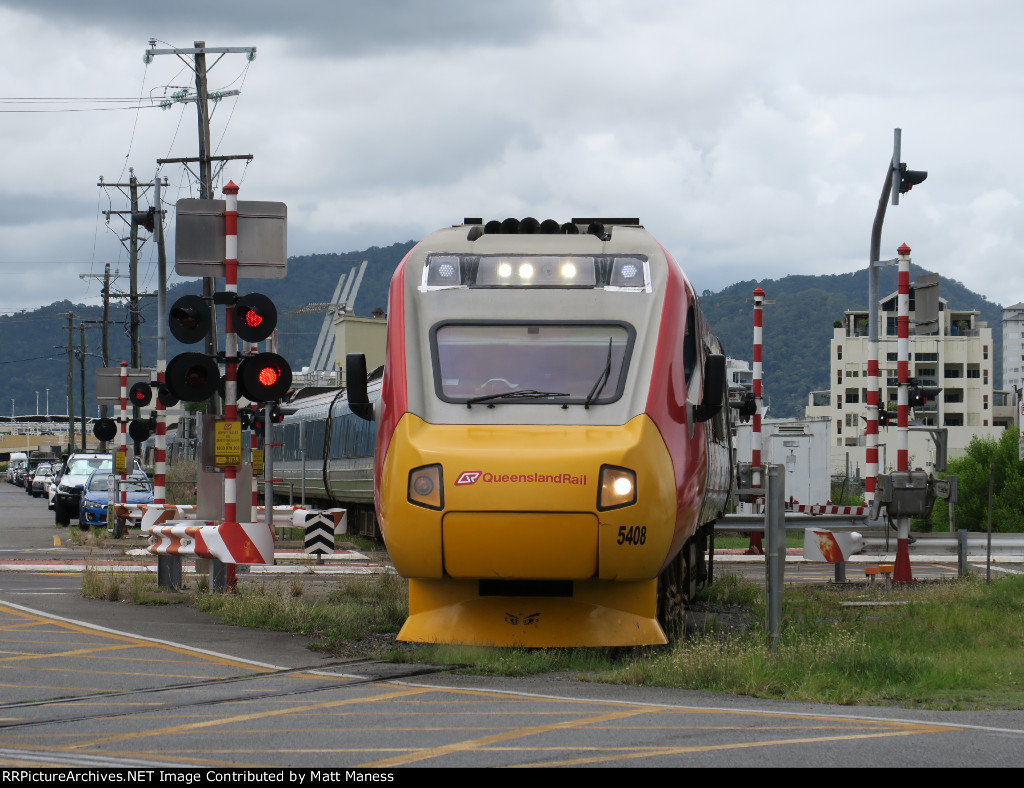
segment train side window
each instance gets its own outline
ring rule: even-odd
[[[696,312],[694,303],[692,299],[688,303],[687,311],[688,311],[685,330],[683,351],[684,373],[686,384],[689,388],[698,357],[697,350],[697,333],[695,316]]]

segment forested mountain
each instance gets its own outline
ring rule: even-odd
[[[809,391],[828,387],[829,349],[833,323],[848,309],[867,309],[867,271],[848,274],[813,276],[790,276],[775,280],[739,282],[716,293],[705,291],[700,300],[714,331],[719,335],[729,355],[749,361],[752,357],[752,306],[748,301],[759,284],[771,302],[764,308],[764,388],[773,416],[801,416]],[[18,416],[35,412],[37,391],[40,411],[45,413],[48,388],[50,414],[67,412],[67,378],[68,312],[74,313],[75,327],[86,321],[86,414],[95,415],[93,384],[95,370],[100,364],[102,309],[64,302],[0,318],[0,415],[9,416],[11,401]],[[302,306],[330,301],[340,275],[367,259],[367,270],[353,307],[356,315],[367,316],[376,308],[387,310],[388,285],[394,269],[413,245],[413,241],[341,254],[321,254],[289,258],[288,275],[283,280],[242,279],[239,293],[263,292],[279,306],[279,350],[296,371],[309,363],[321,326],[322,312],[296,313]],[[992,367],[997,388],[1001,382],[1001,308],[952,279],[941,279],[940,294],[953,309],[977,309],[993,330],[995,350]],[[111,367],[129,358],[127,312],[122,302],[111,302],[109,340]],[[156,298],[142,299],[143,366],[154,366],[156,345]],[[183,294],[201,292],[197,278],[169,288],[168,304]],[[896,268],[882,269],[880,291],[882,297],[896,290]],[[77,357],[74,364],[75,412],[80,412],[80,370]],[[168,339],[168,357],[200,346],[186,347]],[[72,344],[78,349],[80,334],[76,328]],[[925,271],[912,267],[912,280]],[[1022,300],[1019,296],[1008,295],[1009,304]]]
[[[767,300],[776,302],[763,307],[763,390],[770,403],[770,414],[777,417],[802,416],[808,392],[829,388],[829,346],[835,321],[841,320],[845,310],[864,310],[868,308],[868,275],[866,269],[854,273],[816,276],[796,275],[773,280],[739,282],[716,293],[705,291],[701,297],[702,306],[714,331],[719,335],[730,357],[752,361],[753,327],[752,292],[758,285],[765,291]],[[1002,360],[1001,308],[955,280],[941,277],[939,295],[955,310],[975,309],[994,332],[993,379],[996,389],[1001,385]],[[897,271],[895,266],[880,270],[879,296],[884,298],[897,290]],[[911,281],[928,271],[911,265]],[[1011,304],[1020,298],[1008,296]]]

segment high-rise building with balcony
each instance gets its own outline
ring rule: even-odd
[[[994,352],[992,331],[975,310],[950,310],[946,299],[939,298],[938,323],[928,326],[929,334],[916,319],[914,289],[910,293],[909,375],[919,386],[941,388],[937,397],[911,412],[910,451],[912,466],[927,468],[936,459],[929,428],[947,427],[949,457],[955,457],[976,434],[996,436],[1014,422],[1014,404],[1005,391],[995,391],[993,374]],[[869,311],[851,310],[834,327],[830,350],[830,389],[810,392],[806,416],[830,416],[834,462],[848,453],[863,469],[867,410]],[[897,349],[897,292],[892,293],[879,300],[878,318],[879,360],[881,392],[879,409],[891,413],[891,426],[879,428],[880,472],[891,470],[896,460],[896,417],[898,394]]]

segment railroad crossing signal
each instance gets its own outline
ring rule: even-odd
[[[93,430],[94,436],[100,441],[105,443],[114,439],[117,434],[117,424],[112,418],[101,418],[94,423]]]
[[[184,353],[176,356],[168,363],[165,375],[166,385],[173,397],[186,402],[199,402],[210,398],[217,390],[221,376],[219,368],[215,360],[201,353]]]
[[[253,343],[262,341],[268,338],[276,328],[277,320],[277,310],[272,300],[264,294],[252,293],[238,298],[233,308],[234,314],[234,330],[242,341]]]
[[[185,295],[176,300],[170,311],[169,327],[173,336],[184,344],[194,344],[205,339],[212,322],[212,316],[210,306],[200,295]]]
[[[141,407],[147,406],[152,401],[152,388],[148,383],[142,382],[137,382],[131,388],[128,395],[129,404]]]
[[[919,407],[923,407],[930,402],[934,402],[942,388],[940,387],[924,387],[912,383],[908,393],[908,403],[911,408]]]
[[[284,358],[274,353],[264,352],[253,356],[245,357],[239,364],[237,374],[239,393],[246,398],[254,402],[271,402],[283,398],[291,386],[292,374],[290,366]]]

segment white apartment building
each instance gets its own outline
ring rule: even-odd
[[[1024,377],[1024,303],[1017,303],[1002,310],[1003,347],[1003,367],[1002,386],[1008,392],[1013,392],[1022,388]]]
[[[924,387],[942,387],[936,400],[912,411],[909,450],[912,466],[930,470],[936,455],[927,427],[947,427],[949,459],[961,453],[974,435],[989,435],[997,439],[1002,430],[1014,424],[1014,404],[1005,392],[993,388],[993,332],[974,310],[953,310],[939,298],[938,329],[924,335],[912,333],[909,342],[909,375]],[[830,416],[833,471],[838,473],[848,457],[863,473],[867,408],[868,311],[846,311],[830,342],[830,390],[811,392],[805,413],[809,417]],[[893,413],[891,426],[879,428],[880,473],[895,470],[897,431],[895,424],[898,394],[897,347],[897,292],[879,300],[879,364],[882,391],[879,408]],[[915,324],[914,289],[910,292],[911,332]]]

